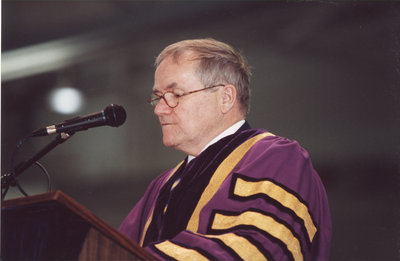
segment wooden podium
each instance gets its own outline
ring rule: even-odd
[[[2,261],[13,260],[135,260],[157,260],[149,253],[72,199],[60,191],[22,198],[7,200],[2,202],[1,231],[1,257]]]

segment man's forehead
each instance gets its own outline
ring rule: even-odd
[[[198,61],[190,59],[191,56],[181,56],[178,60],[171,56],[166,57],[160,64],[157,68],[155,74],[154,82],[153,91],[160,91],[164,92],[166,91],[170,91],[177,88],[181,89],[185,91],[188,87],[186,83],[187,83],[187,78],[198,78],[197,71]]]

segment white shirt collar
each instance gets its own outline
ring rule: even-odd
[[[202,149],[200,153],[202,152],[210,146],[218,141],[223,138],[229,135],[233,134],[238,130],[239,130],[241,126],[245,123],[245,120],[241,120],[237,122],[218,135],[212,140]],[[188,156],[188,164],[193,158],[194,160],[195,156],[189,155]]]

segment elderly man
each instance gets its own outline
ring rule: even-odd
[[[229,45],[212,39],[198,39],[178,42],[165,48],[157,58],[152,98],[148,101],[152,104],[161,125],[164,145],[181,151],[189,155],[174,168],[163,173],[152,182],[145,194],[122,223],[119,230],[161,259],[194,260],[328,260],[331,234],[331,223],[326,193],[319,177],[313,168],[307,152],[294,141],[274,135],[262,129],[252,129],[245,120],[249,105],[250,71],[245,59]]]

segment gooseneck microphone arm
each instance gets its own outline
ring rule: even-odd
[[[17,184],[16,177],[39,160],[58,145],[61,144],[71,137],[74,133],[61,133],[51,142],[41,150],[26,161],[23,162],[17,165],[14,169],[12,173],[7,173],[1,176],[1,188],[6,190],[7,191],[10,185],[11,186],[16,186]],[[3,197],[6,195],[2,196]]]
[[[44,156],[58,145],[61,144],[71,137],[74,133],[60,133],[56,138],[41,150],[33,156],[32,157],[32,158],[17,165],[14,171],[15,176],[17,176],[28,168]]]

